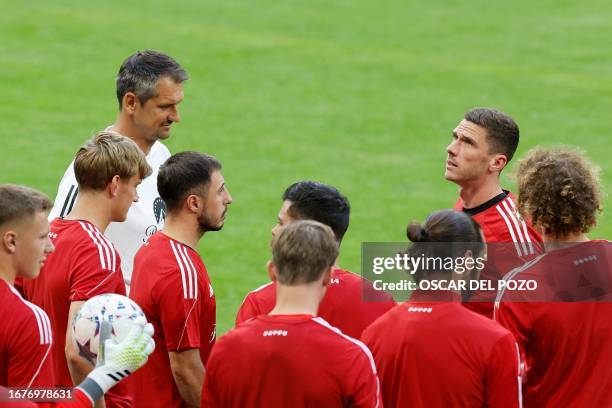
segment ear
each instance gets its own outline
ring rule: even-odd
[[[122,110],[129,114],[134,114],[135,111],[140,102],[137,96],[132,92],[129,92],[125,93],[122,99]]]
[[[266,265],[269,277],[272,282],[276,282],[277,280],[277,272],[276,267],[271,260],[269,260]]]
[[[107,187],[111,197],[115,198],[118,194],[119,184],[121,180],[119,175],[114,175]]]
[[[203,205],[199,196],[193,194],[189,195],[186,199],[186,205],[189,211],[194,213],[198,213],[202,211],[201,210]]]
[[[1,242],[4,249],[5,248],[8,253],[13,254],[16,252],[16,238],[17,234],[15,231],[9,230],[4,232],[1,238]]]
[[[323,274],[323,275],[322,283],[324,287],[330,286],[332,277],[333,272],[333,268],[331,265]]]
[[[506,156],[502,154],[496,154],[493,158],[491,163],[490,166],[491,171],[500,173],[505,167],[508,161]]]

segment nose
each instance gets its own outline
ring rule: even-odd
[[[454,140],[447,146],[446,150],[448,154],[452,156],[456,156],[457,152],[456,151],[457,142],[458,141]]]
[[[175,106],[173,110],[168,117],[169,120],[176,123],[180,122],[180,115],[178,109],[179,108]]]
[[[279,226],[281,225],[277,224],[272,228],[271,233],[273,237],[274,237],[278,231],[278,229],[281,227]]]
[[[229,191],[229,190],[226,189],[227,195],[226,200],[226,204],[228,205],[232,203],[233,201],[233,199]]]
[[[47,243],[45,247],[45,254],[47,254],[47,255],[55,251],[55,247],[51,241],[50,238],[47,238]]]

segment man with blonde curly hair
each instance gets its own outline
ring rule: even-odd
[[[534,280],[538,285],[538,290],[519,294],[501,290],[497,297],[495,319],[514,334],[525,359],[526,379],[523,388],[525,407],[590,406],[608,406],[612,400],[612,303],[612,276],[610,270],[612,263],[612,243],[604,240],[590,240],[586,234],[596,225],[596,215],[601,209],[601,195],[596,170],[579,152],[566,148],[534,149],[521,161],[518,172],[519,208],[541,230],[546,253],[520,268],[515,269],[505,277],[506,282]]]

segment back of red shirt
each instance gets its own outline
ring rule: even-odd
[[[49,387],[55,385],[51,352],[53,340],[50,321],[46,313],[40,308],[23,299],[19,293],[8,283],[0,278],[0,385],[7,387]]]
[[[135,406],[140,407],[179,407],[185,405],[176,385],[170,365],[168,351],[173,352],[199,348],[202,362],[205,366],[216,338],[216,303],[211,283],[204,264],[195,250],[167,236],[161,231],[152,236],[136,255],[130,290],[130,298],[140,305],[149,321],[153,324],[155,330],[154,337],[156,348],[149,358],[147,364],[133,374],[133,381],[135,385]]]
[[[65,352],[66,334],[68,322],[70,303],[74,301],[85,301],[100,294],[109,293],[125,294],[125,286],[120,266],[119,256],[111,242],[90,222],[78,220],[65,220],[57,218],[51,223],[49,236],[56,249],[47,258],[38,278],[33,280],[23,279],[23,290],[26,298],[43,309],[49,316],[55,341],[52,349],[56,384],[63,387],[73,386],[67,363]],[[121,383],[108,393],[106,399],[110,406],[130,406],[130,400],[126,390],[127,383]]]
[[[516,200],[512,193],[506,191],[476,208],[464,208],[461,198],[456,203],[453,209],[465,212],[469,215],[480,225],[487,243],[508,243],[508,245],[489,245],[487,264],[481,274],[481,279],[491,281],[494,288],[498,280],[511,270],[528,262],[543,251],[541,237],[528,220],[524,220],[517,211]],[[492,318],[496,291],[481,291],[473,295],[471,302],[463,303],[467,308],[488,318]],[[481,298],[485,301],[474,301]]]
[[[412,301],[399,305],[379,319],[364,332],[362,339],[372,352],[378,370],[384,404],[390,407],[512,407],[520,407],[520,386],[518,349],[511,333],[490,320],[466,309],[449,292],[447,302],[433,302],[415,292]]]
[[[501,292],[496,303],[495,319],[514,334],[525,357],[528,369],[523,388],[525,407],[592,406],[612,406],[612,277],[610,266],[612,262],[612,243],[608,241],[591,241],[567,248],[548,252],[524,267],[511,272],[506,279],[532,279],[538,282],[539,291],[520,293]],[[548,301],[543,297],[550,295],[554,299],[567,301]],[[601,302],[588,301],[602,295]]]
[[[384,292],[375,291],[370,283],[360,276],[341,269],[334,269],[332,280],[319,307],[318,315],[345,334],[359,339],[364,329],[397,304],[390,295]],[[236,320],[237,325],[253,317],[263,314],[267,314],[274,308],[276,300],[276,284],[272,282],[249,293],[244,300],[238,312]]]
[[[202,397],[202,407],[231,407],[238,408],[261,407],[327,407],[382,407],[379,392],[379,384],[371,354],[364,344],[339,332],[322,319],[306,315],[278,316],[259,316],[230,331],[217,342],[209,359]]]

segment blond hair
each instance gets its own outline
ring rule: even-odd
[[[101,131],[83,145],[78,151],[75,157],[74,166],[75,175],[80,190],[103,190],[116,174],[122,179],[128,179],[134,176],[143,179],[150,175],[152,171],[142,150],[130,139],[116,132],[110,131]]]
[[[278,284],[290,286],[313,282],[321,278],[326,269],[333,265],[338,255],[338,243],[330,227],[312,220],[305,220],[292,223],[282,228],[272,241],[272,261],[277,269]]]

